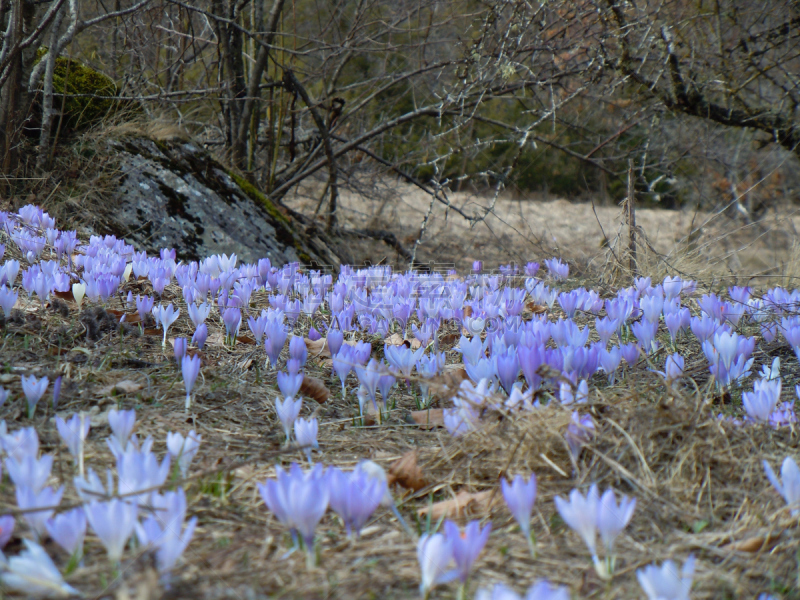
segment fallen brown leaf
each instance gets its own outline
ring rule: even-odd
[[[418,515],[422,517],[430,513],[431,519],[437,521],[442,518],[453,518],[470,515],[474,515],[486,512],[489,508],[489,504],[492,497],[492,490],[487,490],[480,492],[468,492],[462,489],[454,498],[447,500],[438,502],[426,507],[418,509]]]
[[[321,404],[327,401],[330,397],[331,393],[325,385],[320,379],[306,375],[305,374],[300,389],[300,393],[313,399],[317,402]]]
[[[398,333],[394,333],[385,339],[385,344],[397,346],[404,345],[410,349],[415,350],[421,347],[421,343],[417,338],[407,339],[403,338],[403,336]]]
[[[59,298],[71,302],[75,302],[75,299],[71,289],[64,292],[56,291],[52,293]]]
[[[547,307],[543,305],[538,305],[533,302],[529,302],[526,307],[531,313],[536,314],[542,314],[547,312]]]
[[[331,356],[329,348],[327,344],[326,338],[323,337],[318,340],[311,340],[305,337],[305,341],[308,352],[315,357],[321,357],[330,358]]]
[[[412,450],[406,453],[389,467],[387,474],[387,481],[389,485],[396,483],[405,488],[417,491],[426,486],[427,482],[420,468],[417,463],[417,452]]]
[[[443,409],[430,409],[428,410],[422,410],[412,411],[410,415],[414,423],[419,424],[421,429],[432,429],[436,427],[444,426]]]
[[[723,550],[746,552],[756,552],[765,547],[769,547],[773,544],[780,538],[780,534],[773,535],[771,534],[756,536],[733,542],[727,544],[722,547]]]

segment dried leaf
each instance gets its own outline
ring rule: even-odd
[[[419,425],[421,429],[432,429],[436,427],[444,426],[443,409],[430,409],[428,410],[422,410],[412,411],[410,415],[413,422]]]
[[[71,302],[75,302],[75,298],[71,289],[65,292],[55,291],[52,293],[59,298]]]
[[[102,388],[96,392],[99,395],[110,395],[115,391],[124,394],[133,393],[142,389],[143,385],[131,380],[126,379]]]
[[[422,517],[430,513],[432,521],[437,521],[442,518],[453,518],[484,513],[489,509],[489,503],[492,497],[492,491],[488,490],[474,493],[462,490],[454,498],[447,500],[438,502],[425,508],[418,509],[418,515]]]
[[[247,335],[241,335],[236,337],[236,339],[238,343],[250,344],[251,345],[256,345],[256,340],[253,338]]]
[[[330,397],[331,393],[325,385],[320,379],[306,375],[305,374],[300,389],[300,393],[305,396],[309,397],[321,404],[327,401]]]
[[[757,552],[763,548],[768,547],[775,543],[780,538],[780,534],[772,535],[771,533],[766,535],[754,536],[743,540],[732,542],[723,546],[722,549],[724,550],[744,552]]]
[[[425,478],[417,463],[417,452],[412,450],[406,453],[389,467],[387,474],[387,481],[389,485],[396,483],[406,488],[414,491],[418,491],[427,485]]]
[[[455,345],[460,340],[461,334],[460,332],[454,332],[441,336],[439,339],[439,345]]]
[[[464,317],[468,317],[472,316],[473,312],[472,306],[466,305],[463,308],[463,315]]]
[[[306,347],[310,355],[317,357],[331,358],[330,350],[327,344],[327,340],[323,337],[318,340],[312,340],[305,338]]]
[[[410,349],[415,350],[421,347],[421,343],[417,338],[407,339],[403,338],[403,336],[398,333],[394,333],[384,340],[386,344],[391,345],[397,346],[404,345]]]
[[[533,314],[542,314],[547,312],[547,307],[543,305],[538,305],[534,302],[530,301],[526,306],[527,310],[528,310]]]

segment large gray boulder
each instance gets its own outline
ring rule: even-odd
[[[277,265],[293,261],[338,269],[340,260],[322,239],[314,227],[306,228],[303,223],[279,210],[273,203],[245,180],[229,171],[198,146],[187,141],[159,142],[143,138],[125,138],[110,141],[119,173],[119,181],[112,192],[110,216],[112,232],[138,247],[152,252],[162,248],[174,248],[179,258],[185,260],[199,260],[211,254],[234,253],[244,262],[254,262],[266,256]]]

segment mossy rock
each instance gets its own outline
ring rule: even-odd
[[[80,129],[90,126],[115,113],[121,108],[121,103],[110,96],[115,96],[119,93],[115,82],[109,77],[76,60],[63,57],[57,57],[53,76],[54,106],[57,111],[62,113],[65,119],[65,124],[72,129]],[[48,48],[40,48],[37,53],[36,62],[47,56]],[[63,94],[83,95],[88,94],[99,96],[101,98],[67,96],[65,100]]]

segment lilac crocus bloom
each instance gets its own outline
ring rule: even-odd
[[[504,477],[501,481],[501,486],[504,499],[509,510],[519,525],[529,544],[533,554],[534,550],[531,528],[531,517],[537,493],[537,484],[535,474],[532,473],[527,483],[526,483],[521,475],[516,475],[512,482],[509,484]]]
[[[307,347],[304,338],[300,336],[294,336],[290,339],[289,346],[289,354],[290,358],[299,361],[301,367],[306,364],[308,353]]]
[[[569,272],[569,265],[561,262],[558,258],[553,258],[544,260],[545,265],[548,270],[550,277],[555,280],[562,280],[567,279]]]
[[[693,556],[689,556],[681,569],[671,560],[666,561],[660,567],[653,564],[637,570],[636,575],[640,585],[649,600],[688,600],[693,578],[695,560]]]
[[[39,446],[39,442],[38,435],[33,427],[19,429],[15,432],[0,436],[0,443],[7,454],[19,461],[26,456],[31,456],[35,458],[38,454]]]
[[[118,477],[118,492],[125,497],[127,502],[145,503],[150,496],[152,488],[156,488],[164,484],[170,471],[170,455],[165,456],[160,465],[156,456],[143,446],[140,451],[130,444],[127,451],[116,456],[116,462]]]
[[[420,348],[416,351],[412,351],[411,349],[404,345],[395,346],[386,344],[384,347],[384,353],[387,360],[390,365],[399,371],[406,380],[408,382],[415,365],[424,354],[424,348]]]
[[[8,288],[3,284],[0,288],[0,308],[2,308],[5,316],[9,317],[12,309],[18,299],[18,293],[13,290]]]
[[[223,320],[226,330],[226,336],[231,344],[235,344],[241,324],[241,312],[238,308],[232,307],[227,307],[223,313]]]
[[[277,480],[268,480],[264,486],[258,486],[263,498],[269,509],[293,529],[299,533],[306,545],[308,560],[311,565],[314,561],[314,537],[316,527],[326,511],[329,503],[329,492],[328,481],[321,464],[318,464],[312,469],[305,473],[296,463],[292,463],[288,474],[276,466]]]
[[[361,530],[375,510],[379,507],[388,491],[386,479],[376,478],[364,471],[360,465],[351,472],[344,472],[336,468],[330,468],[328,472],[328,478],[330,494],[330,507],[341,517],[344,522],[348,537],[355,533],[357,538]]]
[[[31,487],[17,486],[16,491],[16,498],[18,506],[21,510],[27,511],[38,508],[42,508],[45,510],[36,510],[29,512],[25,512],[23,516],[36,537],[40,540],[46,533],[46,528],[45,523],[54,514],[54,507],[60,504],[64,489],[63,486],[56,490],[51,487],[45,487],[36,493]]]
[[[166,307],[159,305],[152,308],[151,312],[156,321],[161,327],[163,331],[162,348],[166,347],[166,340],[169,327],[177,320],[180,315],[180,309],[175,309],[172,303],[171,303]]]
[[[191,430],[185,438],[182,434],[178,433],[168,432],[166,442],[167,448],[172,460],[177,461],[183,478],[187,477],[190,464],[198,452],[202,437]]]
[[[5,390],[1,385],[0,388],[0,408],[4,405],[10,394],[9,390]]]
[[[564,522],[583,539],[591,553],[594,563],[598,563],[596,544],[597,520],[599,497],[597,485],[592,485],[587,495],[583,496],[577,489],[573,489],[570,493],[568,501],[559,496],[555,498],[556,509]]]
[[[417,556],[421,572],[420,592],[423,599],[427,599],[432,589],[437,585],[451,581],[458,577],[458,570],[448,568],[453,560],[453,552],[452,541],[442,534],[438,533],[430,534],[425,533],[421,536],[417,544]]]
[[[674,353],[668,356],[665,362],[665,366],[664,371],[657,371],[657,374],[664,378],[664,379],[668,387],[675,387],[676,385],[682,377],[685,363],[683,356],[678,353]]]
[[[2,550],[8,543],[13,533],[15,525],[15,520],[13,516],[9,515],[0,516],[0,550]]]
[[[22,388],[28,404],[28,418],[33,418],[37,404],[44,394],[49,384],[49,380],[46,376],[38,379],[32,375],[28,377],[24,376],[21,377]]]
[[[364,386],[368,393],[376,412],[378,412],[376,393],[379,379],[382,375],[379,363],[375,359],[371,359],[366,366],[356,365],[355,370],[360,383]]]
[[[304,377],[303,372],[293,373],[277,372],[277,382],[279,389],[284,397],[296,397],[301,387]]]
[[[204,324],[210,313],[211,307],[207,302],[204,302],[199,305],[192,303],[187,303],[187,312],[190,319],[196,328]]]
[[[502,353],[497,354],[495,359],[497,376],[506,393],[511,394],[511,389],[519,374],[520,370],[520,363],[516,348],[510,347]]]
[[[636,498],[630,499],[626,496],[622,496],[618,506],[613,490],[609,489],[601,497],[598,505],[597,520],[597,527],[606,550],[606,558],[604,570],[601,574],[609,577],[613,574],[616,558],[613,553],[613,546],[618,536],[627,525],[632,517],[636,504]]]
[[[197,346],[199,350],[202,350],[207,339],[208,335],[208,329],[206,324],[203,323],[198,326],[194,333],[192,337],[192,342]]]
[[[55,380],[54,383],[52,395],[52,403],[54,412],[57,408],[61,390],[62,382],[62,376],[59,375]],[[2,396],[2,392],[0,392],[0,396]],[[0,401],[0,407],[2,404]]]
[[[348,345],[344,345],[337,354],[332,356],[332,362],[333,370],[340,379],[343,397],[345,394],[345,385],[346,379],[350,372],[353,370],[354,362],[352,347]]]
[[[151,296],[146,296],[142,297],[137,294],[135,303],[139,317],[141,322],[144,322],[145,316],[153,310],[154,304],[154,298]]]
[[[46,529],[50,537],[70,556],[79,559],[83,553],[83,545],[87,524],[86,513],[82,506],[63,513],[59,514],[45,522]]]
[[[80,415],[74,414],[71,419],[66,421],[57,416],[56,419],[56,426],[60,437],[67,447],[75,462],[79,467],[79,472],[83,474],[83,466],[84,442],[90,429],[90,419],[82,413]]]
[[[23,540],[26,549],[21,553],[8,559],[0,578],[5,586],[30,598],[65,597],[82,596],[80,592],[66,583],[57,568],[43,548],[30,540]]]
[[[626,344],[620,345],[620,351],[624,360],[631,366],[635,365],[639,359],[639,350],[638,346],[634,343],[630,343]]]
[[[183,337],[179,337],[174,340],[174,356],[177,363],[180,364],[182,359],[186,354],[187,344],[187,340]]]
[[[491,590],[483,589],[479,590],[475,597],[475,600],[570,600],[570,594],[569,589],[563,586],[555,586],[551,584],[546,580],[538,580],[534,585],[529,588],[526,594],[523,598],[516,594],[513,590],[502,584],[495,584]]]
[[[184,490],[180,488],[176,491],[154,496],[153,501],[153,514],[149,516],[140,524],[136,525],[137,538],[141,546],[153,548],[156,552],[156,566],[164,582],[168,585],[170,573],[190,542],[196,526],[197,518],[193,516],[184,527],[186,512],[186,500]]]
[[[182,359],[181,364],[183,379],[186,392],[185,409],[187,413],[191,405],[191,393],[200,371],[201,362],[199,356],[195,355],[194,356],[186,355]]]
[[[572,458],[576,463],[579,458],[582,448],[587,443],[594,437],[595,431],[595,425],[590,415],[585,415],[581,417],[577,411],[574,411],[571,416],[571,421],[565,434],[565,438],[568,444]]]
[[[124,449],[127,445],[134,428],[136,420],[136,413],[133,409],[125,411],[115,409],[111,409],[108,414],[108,419],[111,430],[118,443],[119,447]]]
[[[307,419],[301,418],[297,418],[294,423],[295,438],[297,442],[303,449],[310,465],[314,464],[311,458],[313,449],[319,449],[317,438],[318,436],[318,422],[316,418]]]
[[[266,327],[264,345],[266,353],[272,366],[276,367],[281,352],[285,343],[287,337],[287,333],[282,318],[274,315],[269,321]]]
[[[781,479],[779,480],[769,464],[765,459],[762,463],[768,479],[785,500],[790,509],[793,516],[800,516],[800,469],[797,464],[792,458],[787,456],[782,463],[781,472]]]
[[[453,558],[458,573],[458,577],[464,586],[477,559],[487,542],[491,529],[491,522],[481,529],[479,521],[474,520],[466,525],[463,534],[454,522],[447,519],[444,523],[445,536],[452,546]]]
[[[299,414],[302,407],[302,398],[295,400],[289,396],[282,401],[279,397],[276,397],[276,411],[285,433],[287,444],[290,439],[293,425]]]
[[[780,399],[782,384],[780,379],[761,379],[754,382],[754,392],[743,392],[742,399],[743,406],[748,416],[753,420],[759,422],[768,422],[776,408]]]
[[[106,549],[110,561],[114,564],[118,564],[121,560],[124,549],[137,524],[138,507],[136,503],[115,498],[106,502],[93,501],[85,509],[89,524]]]
[[[477,383],[485,379],[493,379],[496,375],[496,362],[491,358],[485,357],[479,359],[475,364],[465,363],[464,366],[466,373],[473,382]]]
[[[43,489],[50,475],[53,462],[53,456],[45,454],[38,459],[31,455],[27,455],[19,459],[12,457],[7,458],[5,462],[6,469],[15,486],[29,488],[36,494]]]
[[[614,345],[611,349],[601,348],[599,349],[598,356],[599,363],[603,370],[608,376],[609,384],[613,384],[615,377],[615,373],[618,368],[622,358],[622,354],[620,348]]]
[[[656,340],[656,335],[658,327],[658,321],[649,321],[645,319],[644,320],[631,324],[631,330],[639,341],[642,348],[645,352],[649,354],[653,352],[658,348],[658,344]]]

